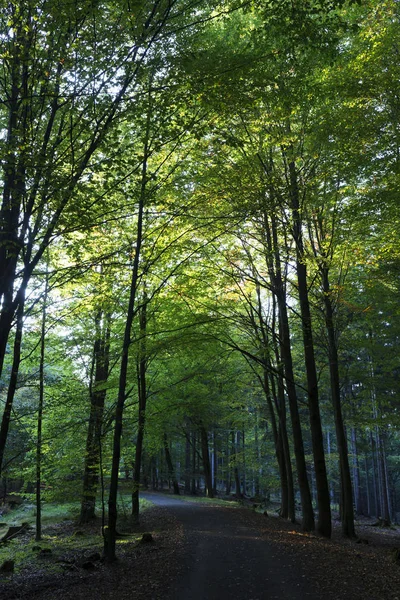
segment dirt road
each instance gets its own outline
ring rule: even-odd
[[[271,542],[262,537],[254,525],[251,512],[245,509],[234,509],[182,501],[174,497],[147,493],[142,495],[155,504],[165,508],[174,515],[184,528],[185,536],[182,572],[172,589],[170,600],[271,600],[316,600],[317,598],[300,568]]]

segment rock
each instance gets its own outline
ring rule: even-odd
[[[15,564],[14,560],[7,560],[3,562],[3,563],[0,567],[0,572],[3,573],[11,574],[14,572],[14,568]]]
[[[142,543],[151,543],[154,541],[153,537],[151,533],[146,532],[145,534],[144,532],[140,541]]]
[[[10,526],[4,535],[0,538],[0,543],[3,543],[10,539],[14,538],[16,536],[25,531],[29,528],[29,524],[23,522],[21,526]]]

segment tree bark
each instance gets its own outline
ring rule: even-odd
[[[190,436],[190,432],[186,430],[185,451],[185,474],[184,479],[185,483],[184,492],[187,495],[191,493],[191,451]]]
[[[295,381],[292,355],[288,314],[286,299],[286,287],[284,283],[282,272],[276,218],[271,214],[271,226],[265,213],[264,218],[267,247],[267,264],[277,303],[279,318],[279,336],[280,354],[283,364],[285,380],[285,386],[288,400],[293,436],[293,441],[297,474],[302,510],[302,531],[312,531],[315,526],[311,495],[307,474],[303,440]]]
[[[45,288],[43,298],[41,332],[40,351],[39,374],[39,400],[38,407],[37,430],[36,470],[36,531],[35,540],[39,542],[42,538],[41,482],[42,464],[42,427],[43,419],[44,397],[44,390],[45,386],[44,377],[45,351],[46,324],[47,312],[47,304],[49,281],[48,268],[46,270]]]
[[[200,425],[201,446],[202,450],[202,458],[204,474],[207,497],[212,498],[214,497],[212,477],[210,459],[209,455],[208,436],[207,432],[204,426]]]
[[[165,455],[168,471],[169,479],[173,482],[173,486],[174,494],[180,495],[179,485],[175,475],[175,469],[174,469],[168,442],[168,438],[166,433],[164,433],[164,445]]]
[[[139,496],[140,476],[142,461],[143,444],[145,427],[145,416],[147,396],[146,373],[147,367],[146,344],[147,314],[147,299],[146,292],[143,293],[143,303],[139,314],[140,326],[140,330],[138,376],[138,398],[139,402],[138,411],[138,429],[135,453],[135,458],[133,478],[132,507],[132,515],[135,521],[139,522]]]
[[[287,164],[289,180],[290,199],[292,214],[293,237],[296,245],[296,267],[298,291],[302,324],[304,354],[307,380],[308,402],[315,474],[316,480],[318,508],[318,516],[317,531],[325,537],[330,537],[332,528],[329,489],[326,469],[322,429],[319,405],[319,399],[318,382],[315,359],[312,325],[307,280],[307,270],[303,243],[302,226],[302,219],[300,209],[299,193],[296,168],[294,161],[290,159]]]
[[[196,437],[196,433],[194,430],[192,433],[192,470],[191,489],[191,493],[192,495],[196,495],[196,441],[197,441]]]
[[[103,417],[106,394],[106,385],[109,373],[110,329],[111,316],[99,309],[95,317],[95,327],[96,337],[93,350],[93,376],[89,390],[90,400],[90,409],[86,447],[84,470],[83,487],[80,516],[80,524],[88,523],[95,518],[96,495],[99,482],[99,470],[101,451],[101,445]]]
[[[112,562],[116,560],[115,548],[116,544],[117,500],[118,481],[121,447],[122,425],[123,412],[126,398],[126,389],[128,373],[129,353],[131,342],[131,333],[135,310],[139,273],[139,264],[143,239],[143,222],[147,181],[147,164],[149,156],[151,110],[151,102],[149,101],[148,111],[147,115],[141,178],[141,188],[139,200],[135,255],[132,270],[128,307],[125,324],[119,379],[118,396],[115,411],[115,424],[114,428],[112,462],[108,504],[108,525],[104,540],[104,552],[107,562]]]
[[[213,434],[213,493],[215,497],[217,495],[218,475],[218,452],[217,435],[215,431],[214,429]]]
[[[21,302],[18,307],[17,312],[17,323],[14,341],[13,352],[13,359],[5,406],[3,413],[0,431],[0,476],[1,476],[5,450],[11,418],[12,407],[17,386],[19,368],[21,360],[21,349],[23,329],[24,302]]]
[[[239,471],[237,461],[237,433],[234,431],[231,432],[232,440],[232,461],[234,474],[236,493],[236,497],[240,498],[244,497],[242,495],[240,482]]]
[[[324,267],[321,270],[325,311],[325,323],[328,339],[328,350],[330,373],[330,383],[338,452],[339,455],[342,502],[342,532],[346,537],[355,538],[353,499],[352,485],[348,455],[347,441],[345,431],[342,412],[340,390],[339,365],[338,352],[334,322],[334,313],[332,303],[328,268]]]

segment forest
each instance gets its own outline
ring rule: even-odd
[[[333,520],[340,520],[343,537],[356,538],[355,520],[362,515],[386,527],[400,522],[400,243],[400,4],[391,0],[2,0],[0,15],[0,154],[1,158],[0,267],[0,515],[14,498],[35,506],[36,540],[42,539],[42,510],[48,504],[79,500],[79,522],[83,525],[101,515],[106,562],[115,561],[120,488],[129,489],[131,519],[139,521],[139,494],[146,489],[276,503],[280,517],[329,539]]]

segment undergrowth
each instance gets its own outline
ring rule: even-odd
[[[98,519],[89,527],[79,527],[78,522],[80,505],[78,501],[61,503],[43,503],[42,510],[42,538],[39,542],[35,542],[36,507],[31,504],[24,504],[1,517],[0,522],[6,526],[0,527],[0,536],[8,530],[8,526],[14,526],[26,523],[30,526],[23,532],[4,543],[0,543],[0,567],[5,561],[14,560],[14,575],[28,571],[43,572],[59,572],[63,570],[62,561],[67,561],[88,552],[97,552],[102,553],[103,543],[101,527],[101,506],[96,512]],[[119,494],[118,501],[119,520],[121,526],[129,522],[130,512],[130,494]],[[122,546],[128,543],[134,543],[140,539],[141,535],[134,533],[125,538],[117,539],[117,546]],[[140,499],[140,513],[146,510],[153,504],[145,499]],[[0,583],[8,578],[8,574],[0,574]]]

